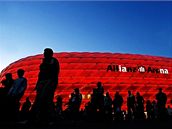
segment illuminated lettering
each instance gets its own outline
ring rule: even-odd
[[[166,69],[160,69],[160,73],[163,74],[168,74],[168,70]]]
[[[125,67],[121,67],[123,66],[119,65],[119,71],[122,72],[127,72],[127,68]]]
[[[138,68],[138,71],[142,73],[145,72],[146,72],[146,71],[145,67],[142,66]]]
[[[169,73],[168,69],[164,69],[160,68],[161,69],[157,68],[154,68],[150,67],[146,68],[144,66],[136,67],[127,67],[120,65],[108,65],[107,70],[107,71],[120,72],[135,72],[146,73],[144,72],[151,73],[156,73],[165,74],[169,74]]]
[[[126,67],[122,67],[122,72],[127,72],[127,71]]]

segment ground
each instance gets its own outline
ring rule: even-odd
[[[1,122],[0,124],[0,128],[3,129],[172,129],[172,119],[168,120],[160,121],[157,120],[151,121],[139,121],[141,120],[134,121],[112,122],[103,122],[85,121],[63,121],[59,121],[52,123],[47,124],[43,123],[39,124],[30,124],[23,122]]]

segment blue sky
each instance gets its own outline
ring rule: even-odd
[[[111,1],[107,2],[103,1],[99,2],[60,2],[56,1],[52,2],[9,2],[0,2],[0,71],[9,64],[21,58],[42,53],[44,48],[49,47],[53,48],[54,51],[59,52],[69,52],[74,51],[79,52],[83,52],[87,51],[92,52],[111,52],[141,54],[172,57],[172,2],[150,2],[146,1],[142,2],[132,2],[128,1],[122,2]]]

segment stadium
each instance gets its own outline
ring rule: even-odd
[[[155,100],[155,95],[158,91],[158,88],[162,88],[164,93],[166,93],[168,98],[167,105],[170,105],[170,101],[172,98],[172,58],[153,56],[148,55],[130,54],[115,53],[83,52],[63,52],[59,53],[54,53],[54,57],[58,59],[60,64],[60,69],[59,82],[58,86],[56,90],[55,96],[61,95],[65,104],[68,101],[71,93],[72,93],[74,88],[79,88],[83,98],[81,108],[84,108],[85,104],[89,101],[94,87],[95,88],[98,81],[102,82],[105,92],[109,92],[112,98],[113,98],[116,91],[120,92],[124,99],[123,109],[127,109],[126,108],[127,93],[130,89],[134,95],[136,92],[140,92],[143,96],[145,100]],[[43,56],[42,54],[26,57],[12,63],[1,71],[0,78],[0,82],[4,79],[6,73],[12,73],[14,80],[17,76],[16,71],[21,68],[25,70],[25,76],[28,81],[28,86],[24,96],[21,101],[23,103],[26,97],[29,97],[33,103],[36,94],[34,90],[38,75],[39,71],[39,66],[42,60]]]

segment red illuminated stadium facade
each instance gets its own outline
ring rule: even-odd
[[[68,101],[70,95],[74,88],[79,88],[81,93],[83,94],[83,98],[82,107],[89,101],[93,88],[96,88],[96,84],[98,81],[102,81],[105,91],[105,92],[109,92],[112,98],[113,98],[116,91],[120,92],[124,99],[123,108],[126,108],[127,91],[130,90],[135,94],[138,90],[143,96],[145,100],[155,100],[155,95],[160,87],[164,89],[163,90],[167,95],[168,99],[167,103],[170,104],[170,100],[172,99],[172,58],[159,57],[155,56],[141,55],[131,54],[109,53],[97,53],[81,52],[83,53],[75,52],[64,52],[62,53],[54,53],[54,57],[58,59],[60,63],[60,67],[59,84],[56,90],[56,95],[60,95],[64,98],[64,102]],[[37,79],[39,70],[39,66],[42,60],[43,55],[36,55],[34,56],[30,56],[19,60],[11,64],[2,71],[0,75],[0,81],[4,80],[4,75],[9,72],[13,74],[13,78],[16,79],[16,73],[17,69],[21,68],[25,70],[25,76],[28,80],[28,87],[22,100],[23,102],[28,95],[33,102],[35,96],[35,92],[33,92]]]

